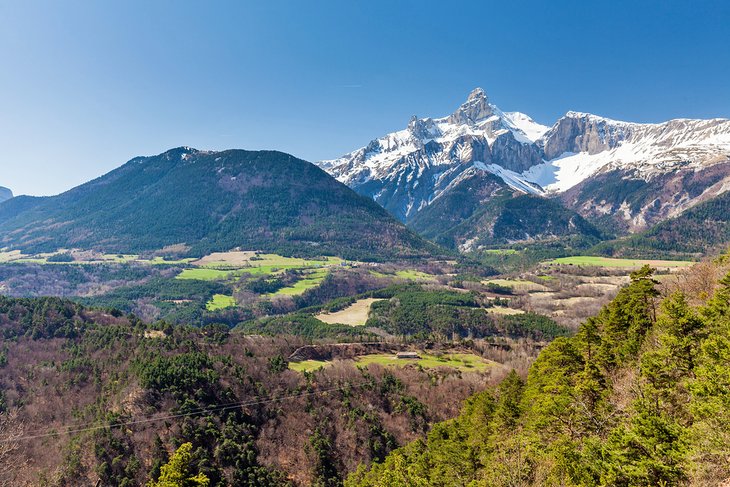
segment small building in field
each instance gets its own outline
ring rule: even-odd
[[[398,359],[420,359],[420,357],[417,352],[409,351],[404,351],[400,352],[397,352],[396,357]]]

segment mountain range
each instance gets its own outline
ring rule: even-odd
[[[366,259],[407,257],[429,253],[435,247],[397,221],[371,199],[360,196],[312,164],[281,152],[232,150],[221,152],[209,152],[181,147],[156,156],[134,158],[114,171],[60,195],[51,197],[17,197],[0,204],[0,246],[36,252],[73,248],[93,249],[110,253],[139,253],[173,247],[179,252],[191,255],[203,255],[212,251],[226,251],[237,247],[293,254],[335,254],[348,258]]]
[[[476,88],[456,111],[444,118],[412,118],[405,129],[373,140],[363,147],[334,160],[319,161],[321,167],[359,193],[374,199],[400,220],[441,243],[465,250],[506,242],[548,240],[572,235],[594,237],[599,228],[604,234],[620,236],[645,231],[656,224],[683,214],[686,210],[724,193],[730,186],[730,119],[697,120],[681,119],[655,124],[622,122],[590,114],[570,111],[548,128],[522,113],[503,111],[490,102],[484,90]],[[529,203],[524,207],[511,201],[510,218],[525,224],[539,216],[547,221],[528,230],[507,232],[503,236],[494,226],[505,213],[505,204],[513,198]],[[551,209],[559,208],[552,201],[563,207],[555,215]]]
[[[181,147],[156,156],[135,158],[112,172],[58,196],[40,198],[23,196],[12,198],[12,192],[0,187],[0,247],[49,252],[64,248],[85,248],[116,253],[140,253],[172,247],[192,255],[241,247],[295,254],[336,253],[346,258],[383,259],[425,255],[438,251],[432,243],[466,252],[495,246],[548,242],[569,247],[592,247],[611,254],[649,253],[701,253],[730,240],[730,195],[730,119],[676,120],[655,124],[622,122],[590,114],[570,112],[548,127],[519,112],[506,112],[491,103],[485,92],[477,87],[457,110],[444,118],[412,118],[405,129],[374,139],[363,147],[334,160],[320,161],[315,165],[280,152],[234,150],[214,152]]]

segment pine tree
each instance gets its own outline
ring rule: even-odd
[[[183,443],[171,457],[169,462],[161,467],[161,471],[159,479],[148,483],[147,487],[208,487],[210,481],[206,475],[199,473],[194,475],[191,473],[192,447],[192,443]]]

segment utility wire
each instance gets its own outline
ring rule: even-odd
[[[221,404],[210,407],[202,408],[182,413],[153,417],[149,417],[137,420],[100,425],[90,426],[95,423],[88,423],[68,428],[64,430],[29,435],[11,439],[0,439],[0,444],[46,438],[63,435],[68,435],[104,429],[110,429],[180,418],[195,416],[211,412],[230,410],[252,406],[265,404],[312,396],[330,392],[335,392],[350,388],[355,388],[364,386],[370,384],[370,381],[357,384],[350,384],[332,388],[317,390],[319,391],[306,392],[273,398],[272,397],[246,402],[238,402],[225,404]]]

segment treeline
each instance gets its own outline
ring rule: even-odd
[[[713,296],[700,306],[690,306],[687,296],[679,290],[661,300],[648,266],[632,274],[630,283],[597,316],[588,320],[574,337],[556,339],[542,353],[530,369],[526,382],[513,373],[496,389],[473,396],[457,419],[435,426],[425,441],[418,441],[392,453],[384,462],[360,469],[344,484],[349,487],[388,486],[499,486],[507,485],[540,486],[617,486],[714,485],[730,475],[730,275],[724,278]]]

